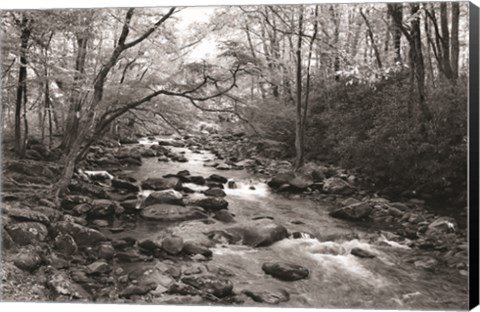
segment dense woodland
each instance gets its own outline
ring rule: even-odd
[[[209,22],[197,21],[188,25],[188,29],[178,27],[184,8],[18,11],[2,11],[2,77],[2,137],[5,147],[11,145],[18,158],[36,158],[29,150],[30,144],[40,142],[52,151],[53,159],[64,161],[64,174],[54,189],[60,191],[66,187],[77,163],[83,160],[92,144],[105,137],[127,140],[135,133],[143,135],[170,131],[185,134],[201,121],[216,125],[221,129],[243,127],[250,135],[288,144],[288,153],[280,156],[293,160],[298,171],[309,161],[320,161],[341,166],[368,177],[371,183],[394,194],[418,192],[429,196],[461,197],[466,193],[467,163],[468,3],[448,3],[360,4],[355,5],[239,6],[212,8]],[[212,45],[208,55],[199,55],[197,48],[207,42]]]

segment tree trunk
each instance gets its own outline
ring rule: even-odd
[[[451,40],[451,59],[452,77],[454,81],[458,78],[459,54],[459,20],[460,10],[458,2],[451,2],[452,8],[452,17]]]
[[[445,77],[448,79],[452,79],[453,76],[452,69],[450,62],[450,38],[448,25],[447,2],[440,2],[440,20],[442,36],[441,40],[443,53],[443,66]]]
[[[14,148],[16,153],[22,157],[24,156],[25,148],[22,143],[21,125],[21,121],[22,101],[25,107],[27,98],[26,93],[27,65],[27,56],[28,43],[30,36],[31,32],[30,25],[30,21],[24,14],[20,25],[21,29],[21,33],[20,40],[21,38],[20,53],[20,59],[17,90],[16,98],[15,115],[15,144]],[[24,114],[26,114],[26,110],[24,110]]]
[[[401,48],[401,40],[402,34],[401,25],[403,18],[403,5],[400,3],[387,4],[389,14],[392,18],[393,28],[394,29],[393,34],[393,41],[395,54],[394,61],[397,63],[402,63]]]
[[[302,34],[303,22],[303,7],[304,6],[300,5],[299,20],[299,28],[298,41],[296,55],[297,68],[296,73],[297,86],[296,113],[296,135],[295,144],[296,152],[295,169],[297,170],[304,166],[304,139],[302,129],[303,122],[302,113],[302,61],[301,54],[302,44],[302,40],[303,32]]]

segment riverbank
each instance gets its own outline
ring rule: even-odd
[[[3,251],[2,256],[3,300],[134,302],[205,304],[281,305],[312,307],[419,308],[467,308],[467,231],[451,218],[434,214],[419,200],[392,202],[360,188],[359,178],[339,168],[310,164],[302,174],[291,174],[291,163],[273,158],[281,156],[283,145],[267,141],[252,142],[242,132],[223,136],[207,134],[174,138],[151,137],[123,146],[108,141],[92,147],[86,161],[69,186],[70,193],[57,208],[47,196],[51,182],[59,172],[58,164],[46,161],[4,161],[2,220]],[[348,294],[348,300],[333,296],[334,292]]]

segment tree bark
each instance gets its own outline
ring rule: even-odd
[[[459,20],[460,10],[458,2],[451,2],[452,8],[452,17],[451,40],[451,59],[452,77],[455,81],[458,77],[459,55]]]
[[[25,147],[22,143],[21,122],[22,102],[25,107],[27,98],[26,93],[27,67],[27,52],[29,39],[31,34],[31,30],[30,25],[31,21],[23,14],[22,20],[20,24],[21,32],[20,41],[21,39],[20,50],[20,59],[18,79],[17,92],[16,96],[15,117],[15,142],[14,149],[16,153],[22,157],[24,156]],[[26,114],[26,109],[23,113]],[[24,139],[23,143],[25,143]]]
[[[297,170],[304,166],[304,139],[302,129],[302,123],[303,125],[302,116],[302,55],[301,51],[302,47],[303,25],[303,6],[300,4],[299,21],[298,25],[299,27],[298,40],[296,54],[296,66],[297,64],[296,75],[297,92],[296,101],[296,135],[295,144],[296,152],[295,169]]]

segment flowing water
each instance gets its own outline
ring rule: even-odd
[[[401,242],[394,242],[372,229],[361,229],[355,225],[328,217],[328,205],[301,198],[289,198],[271,192],[265,182],[244,170],[221,171],[203,165],[215,157],[207,151],[193,152],[186,148],[171,148],[175,153],[184,152],[188,163],[160,162],[155,158],[143,159],[143,165],[126,173],[139,180],[173,174],[181,170],[187,170],[193,175],[209,176],[214,173],[223,175],[236,181],[238,187],[234,189],[225,188],[230,212],[234,214],[237,223],[246,223],[255,218],[272,218],[276,223],[284,225],[290,233],[298,231],[308,234],[298,239],[285,239],[267,247],[252,248],[244,246],[219,244],[214,247],[212,260],[205,264],[210,268],[223,268],[234,275],[230,278],[237,293],[246,290],[274,291],[285,288],[290,294],[290,300],[283,306],[312,307],[410,309],[467,309],[467,278],[441,264],[433,271],[415,267],[409,259],[423,255],[419,251],[411,249]],[[190,221],[173,224],[160,223],[149,221],[140,221],[127,234],[139,239],[158,238],[172,233],[189,240],[205,243],[208,239],[203,233],[231,226],[218,222],[208,224],[198,221]],[[293,282],[284,282],[265,274],[261,269],[263,262],[284,261],[299,264],[310,269],[310,276],[306,279]],[[376,255],[373,259],[357,258],[349,253],[353,247],[359,247]],[[152,141],[142,140],[141,144],[150,145]],[[196,185],[185,185],[193,188],[202,189]]]

